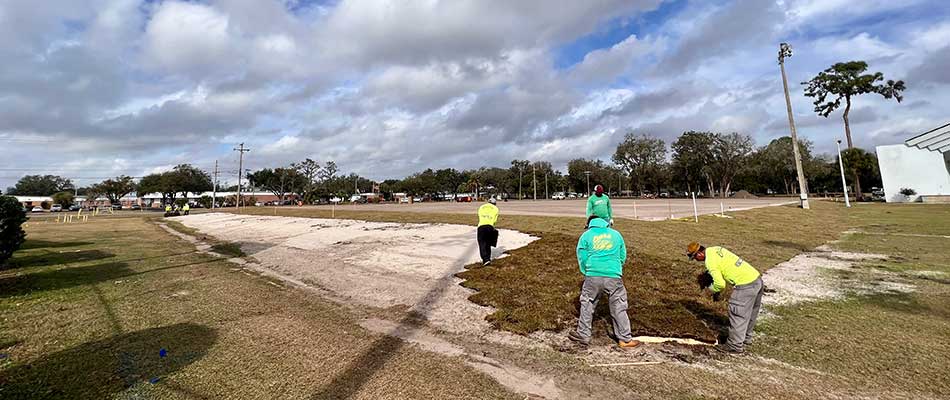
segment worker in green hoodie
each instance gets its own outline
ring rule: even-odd
[[[602,185],[595,185],[594,195],[590,196],[587,203],[586,214],[589,224],[592,219],[597,218],[603,219],[613,226],[612,211],[609,197],[604,193],[604,189]]]
[[[627,256],[624,240],[620,233],[610,227],[607,221],[597,216],[589,222],[589,229],[580,237],[576,250],[580,271],[585,277],[580,296],[580,313],[577,329],[568,334],[570,340],[582,346],[590,345],[593,314],[599,298],[603,295],[607,297],[615,334],[619,347],[626,349],[635,347],[641,343],[633,340],[627,311],[628,307],[627,293],[621,279],[623,266]]]

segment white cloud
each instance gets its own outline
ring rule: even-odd
[[[786,133],[785,106],[775,58],[777,43],[790,40],[796,47],[795,57],[786,65],[801,134],[827,151],[829,135],[841,133],[840,110],[827,119],[816,116],[799,83],[839,60],[866,59],[874,70],[909,83],[904,104],[862,95],[853,114],[856,143],[864,146],[891,141],[944,119],[950,76],[946,73],[950,7],[939,1],[887,2],[874,0],[857,7],[848,2],[811,0],[690,2],[665,21],[641,21],[638,12],[656,7],[658,1],[598,0],[552,4],[546,0],[500,1],[346,0],[289,11],[286,1],[237,0],[140,2],[132,0],[26,2],[7,2],[0,6],[0,56],[11,61],[0,66],[0,136],[55,141],[64,151],[43,152],[44,145],[0,146],[0,167],[23,162],[24,148],[35,149],[28,162],[104,168],[102,173],[138,175],[188,161],[208,165],[218,158],[225,169],[236,169],[231,142],[245,142],[254,149],[247,159],[252,168],[280,166],[305,157],[337,161],[345,172],[355,171],[375,178],[398,177],[426,167],[472,167],[507,164],[512,158],[543,158],[558,164],[576,157],[609,157],[617,141],[628,131],[650,133],[670,141],[686,129],[740,131],[763,141]],[[562,71],[555,62],[567,46],[618,22],[631,29],[623,39],[583,54],[568,54],[580,62]]]
[[[229,18],[212,7],[200,4],[169,1],[163,3],[154,13],[145,30],[145,53],[148,60],[172,72],[186,72],[193,69],[201,69],[213,64],[234,60],[231,53],[233,40],[229,28]]]

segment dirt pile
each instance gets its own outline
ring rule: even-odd
[[[745,190],[740,190],[732,195],[731,198],[738,199],[758,199],[759,197]]]

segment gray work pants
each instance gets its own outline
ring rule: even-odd
[[[607,296],[615,334],[618,340],[626,342],[632,340],[630,324],[627,313],[628,305],[627,294],[621,279],[616,278],[585,276],[580,296],[580,313],[577,330],[579,336],[589,343],[592,333],[592,321],[595,308],[602,293]]]
[[[734,350],[743,350],[744,346],[751,343],[754,328],[759,311],[761,307],[761,302],[764,291],[764,285],[760,277],[751,283],[739,286],[735,286],[730,298],[728,306],[730,327],[727,345]]]

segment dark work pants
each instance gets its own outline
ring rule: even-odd
[[[477,241],[478,243],[480,256],[483,263],[491,260],[491,247],[497,246],[498,232],[492,225],[482,225],[477,228]]]

